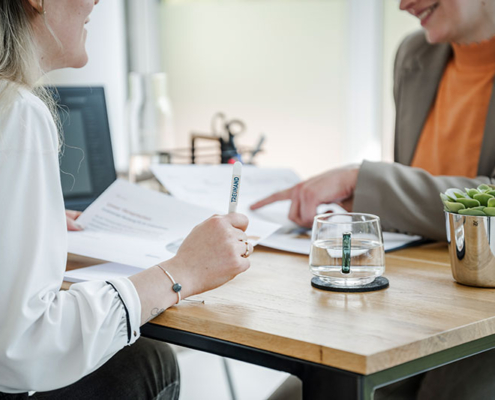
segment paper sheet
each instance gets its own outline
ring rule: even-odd
[[[66,272],[64,280],[70,282],[79,282],[97,280],[106,280],[124,277],[129,277],[143,270],[142,269],[123,264],[113,263],[105,263],[97,265],[78,269]],[[263,245],[285,251],[301,254],[309,255],[310,245],[310,232],[300,229],[299,231],[295,230],[289,234],[274,234],[265,240]],[[388,232],[383,233],[385,252],[390,251],[404,246],[416,241],[420,241],[422,237]]]
[[[224,213],[227,208],[232,172],[232,165],[168,165],[154,165],[151,169],[155,176],[166,189],[175,197],[189,203],[209,207]],[[248,216],[251,221],[255,219],[273,222],[285,226],[297,227],[287,218],[290,207],[290,201],[277,202],[255,211],[249,210],[250,205],[278,191],[289,188],[300,182],[300,179],[293,170],[282,168],[260,168],[249,165],[244,165],[242,171],[238,211]]]
[[[309,256],[311,244],[311,231],[302,228],[276,232],[259,244],[264,246],[284,251],[300,254],[305,254]],[[414,236],[390,232],[383,232],[384,248],[385,252],[392,251],[422,240],[422,236]]]
[[[97,265],[78,269],[66,272],[64,280],[70,282],[79,282],[95,280],[106,280],[124,277],[129,277],[141,271],[142,269],[123,264],[113,263],[105,263]],[[311,239],[311,232],[300,228],[284,234],[280,233],[276,233],[272,235],[264,241],[263,245],[273,248],[294,253],[309,255]],[[384,246],[386,252],[394,250],[423,239],[419,236],[416,236],[387,232],[383,232]]]
[[[189,204],[173,197],[132,184],[122,180],[117,180],[93,203],[85,211],[77,220],[84,227],[84,231],[70,232],[68,252],[94,258],[145,268],[173,257],[182,241],[194,227],[214,214],[214,210]],[[261,221],[257,221],[250,224],[247,232],[254,244],[277,230],[279,225]]]
[[[260,242],[261,245],[285,251],[302,254],[309,254],[311,232],[299,227],[288,219],[290,201],[283,201],[272,204],[255,211],[250,211],[249,206],[257,201],[274,193],[292,187],[301,180],[293,170],[281,168],[261,168],[253,166],[243,166],[238,211],[246,214],[253,221],[265,220],[279,223],[283,226],[276,232]],[[190,203],[216,208],[219,204],[226,203],[225,199],[228,193],[232,166],[226,165],[154,165],[152,171],[156,177],[167,189],[173,196]],[[389,251],[420,240],[422,237],[393,233],[383,232],[385,251]],[[347,211],[335,204],[318,206],[317,214],[328,212],[343,213]]]
[[[264,246],[284,251],[309,255],[311,243],[311,230],[299,227],[295,228],[287,227],[282,227],[276,232],[264,240],[260,244]],[[386,253],[413,243],[422,241],[422,237],[391,232],[383,232],[384,249]],[[328,212],[332,212],[338,214],[347,213],[347,211],[337,204],[330,204],[328,205],[320,205],[317,209],[317,214],[323,214]]]

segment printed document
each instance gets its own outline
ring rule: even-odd
[[[173,257],[183,240],[193,228],[217,212],[211,209],[190,204],[168,195],[132,184],[122,180],[117,180],[93,203],[88,207],[78,219],[78,223],[84,227],[83,231],[69,232],[69,243],[68,252],[85,256],[142,268],[147,268]],[[254,245],[277,230],[280,225],[262,221],[252,221],[247,232]],[[227,203],[228,195],[224,199]]]
[[[274,193],[292,187],[301,181],[298,175],[290,169],[284,168],[262,168],[245,164],[240,186],[240,195],[238,211],[247,215],[251,221],[270,221],[283,225],[279,230],[267,238],[262,240],[259,244],[276,249],[302,254],[309,254],[311,237],[311,231],[298,226],[288,219],[290,200],[274,203],[255,211],[248,210],[250,205]],[[152,171],[161,184],[174,196],[189,203],[219,209],[219,206],[225,208],[227,203],[232,165],[175,165],[163,164],[152,166]],[[390,251],[421,240],[421,237],[395,233],[383,232],[385,251]],[[316,213],[320,214],[326,212],[347,213],[343,208],[336,204],[320,205]]]
[[[232,171],[232,165],[179,165],[164,164],[151,166],[153,173],[160,182],[174,197],[193,204],[212,208],[223,212],[228,206],[229,194]],[[289,200],[275,203],[255,211],[249,209],[250,205],[278,191],[289,188],[300,182],[298,175],[293,170],[282,168],[261,168],[250,165],[243,165],[238,206],[237,211],[246,215],[250,220],[257,219],[273,222],[285,226],[297,227],[287,218],[291,204]]]

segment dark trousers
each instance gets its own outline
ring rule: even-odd
[[[167,400],[175,400],[179,399],[180,381],[179,369],[175,355],[170,347],[164,343],[145,338],[141,338],[132,345],[121,350],[97,370],[73,384],[63,388],[47,392],[38,392],[29,398],[27,393],[17,394],[6,394],[0,393],[1,400],[108,400],[146,400],[150,399]]]

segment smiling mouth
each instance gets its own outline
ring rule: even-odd
[[[429,17],[438,6],[440,4],[436,3],[434,4],[421,12],[422,13],[417,14],[418,19],[420,19],[420,21],[424,21],[427,17]]]

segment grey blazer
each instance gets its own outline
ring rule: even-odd
[[[478,169],[478,177],[472,179],[464,177],[442,176],[433,176],[423,170],[410,166],[424,124],[435,99],[438,87],[445,67],[452,55],[452,47],[448,44],[431,45],[427,43],[423,30],[409,36],[402,42],[397,53],[394,70],[394,96],[396,108],[394,163],[374,162],[364,162],[360,169],[354,197],[353,211],[373,213],[381,217],[383,229],[416,234],[436,240],[446,240],[445,223],[442,204],[439,197],[439,193],[451,187],[466,188],[475,187],[482,183],[491,183],[495,175],[495,87],[492,93],[487,117]]]

